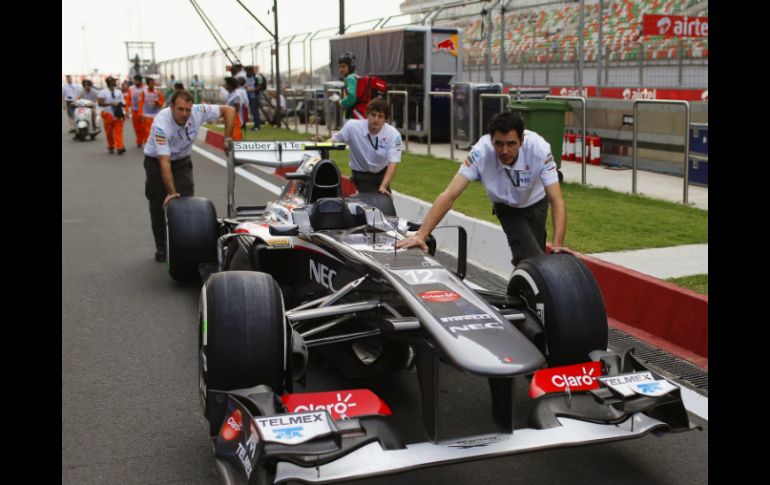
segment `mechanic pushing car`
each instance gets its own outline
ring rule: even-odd
[[[236,112],[232,107],[220,105],[193,104],[193,96],[189,91],[183,90],[174,93],[171,97],[170,106],[161,110],[153,120],[144,150],[144,166],[146,174],[145,194],[149,202],[152,229],[156,247],[155,260],[161,262],[166,260],[166,223],[164,211],[170,200],[176,197],[194,197],[194,182],[190,154],[201,124],[224,117],[225,125],[225,150],[226,154],[232,138]]]
[[[425,251],[429,250],[425,240],[446,214],[471,181],[480,180],[493,204],[493,212],[498,218],[506,235],[512,254],[512,262],[515,267],[524,258],[544,254],[546,243],[546,220],[549,202],[552,209],[553,231],[552,252],[570,251],[563,247],[566,226],[566,208],[560,188],[557,168],[551,153],[550,145],[537,133],[524,129],[524,122],[517,112],[503,112],[494,116],[489,122],[489,134],[484,135],[473,147],[457,173],[443,192],[439,195],[426,216],[423,224],[416,234],[397,243],[396,247],[405,248],[418,246]]]
[[[400,133],[387,122],[389,115],[389,104],[383,98],[376,98],[367,103],[366,114],[366,119],[348,121],[339,132],[335,133],[327,142],[343,142],[348,144],[350,148],[350,155],[349,162],[352,173],[352,180],[359,192],[364,193],[377,192],[389,195],[391,191],[389,185],[396,173],[397,165],[401,161],[402,147],[402,141]],[[320,134],[312,137],[313,141],[321,141]]]

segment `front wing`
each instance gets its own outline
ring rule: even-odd
[[[394,450],[384,450],[378,442],[372,442],[332,462],[316,467],[304,467],[288,462],[278,462],[275,483],[283,483],[292,480],[308,483],[326,483],[407,471],[419,468],[566,446],[583,445],[640,437],[658,428],[668,427],[661,421],[639,413],[618,425],[591,423],[569,418],[559,418],[561,427],[542,430],[530,429],[517,429],[513,434],[497,433],[433,443],[428,442],[406,445],[406,449]]]

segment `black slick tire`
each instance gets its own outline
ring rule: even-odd
[[[289,328],[285,318],[281,290],[271,275],[265,273],[244,271],[230,271],[212,274],[202,288],[200,304],[199,368],[200,390],[205,414],[207,418],[207,389],[228,390],[253,387],[262,384],[269,386],[279,396],[286,390],[287,368],[287,357],[290,346]],[[211,423],[211,434],[217,434],[221,423]]]
[[[199,279],[198,265],[202,263],[213,263],[217,262],[216,245],[218,234],[216,211],[212,202],[202,197],[184,197],[171,200],[166,210],[167,236],[167,257],[169,274],[175,280],[186,281]]]
[[[544,328],[545,341],[535,343],[545,355],[550,367],[586,362],[590,360],[588,354],[594,350],[606,350],[608,341],[608,326],[604,301],[598,285],[592,274],[577,257],[563,253],[529,258],[521,261],[515,269],[508,286],[507,294],[524,298],[530,308],[538,313]]]

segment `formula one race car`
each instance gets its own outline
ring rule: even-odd
[[[173,199],[167,210],[169,272],[174,279],[191,279],[208,272],[201,291],[199,349],[200,397],[210,428],[218,472],[226,483],[333,482],[454,462],[549,448],[634,438],[652,431],[683,431],[692,429],[677,385],[644,367],[630,352],[621,356],[607,350],[608,326],[602,295],[590,271],[572,254],[555,254],[526,259],[517,266],[504,294],[480,289],[466,282],[466,233],[458,226],[457,267],[448,267],[436,260],[436,239],[430,239],[430,251],[396,249],[394,244],[420,225],[397,217],[390,196],[379,194],[342,195],[340,171],[327,154],[345,145],[288,142],[235,142],[228,159],[227,217],[218,219],[212,202],[200,197]],[[422,443],[407,439],[390,423],[390,407],[368,389],[337,389],[319,393],[293,393],[294,383],[304,379],[310,352],[317,352],[346,375],[364,377],[416,367],[421,400]],[[440,440],[438,427],[440,363],[487,381],[491,392],[491,414],[498,432]],[[235,166],[248,163],[277,168],[295,166],[278,200],[264,206],[234,207]],[[515,378],[530,380],[530,398],[524,407],[514,396]]]

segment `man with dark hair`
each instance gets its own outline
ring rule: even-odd
[[[96,128],[96,121],[98,101],[99,94],[97,90],[93,89],[93,85],[92,81],[88,79],[84,79],[81,84],[82,84],[82,90],[79,95],[77,99],[85,99],[90,101],[94,103],[94,109],[92,109],[92,127]]]
[[[328,141],[348,143],[350,150],[349,162],[352,173],[351,179],[357,188],[358,192],[378,192],[390,195],[390,183],[394,177],[401,159],[402,147],[402,141],[400,132],[386,122],[389,116],[389,105],[384,99],[377,97],[367,104],[366,119],[348,121],[339,132],[335,133]],[[320,137],[312,138],[320,141]]]
[[[133,76],[134,84],[128,88],[129,109],[131,114],[131,118],[136,140],[136,146],[141,147],[145,141],[146,133],[143,118],[143,104],[142,104],[144,88],[143,77],[138,74]]]
[[[225,104],[234,108],[235,112],[235,124],[232,137],[235,141],[239,141],[243,140],[243,136],[242,127],[243,123],[242,116],[243,100],[241,94],[238,90],[238,80],[233,77],[226,77],[224,80],[224,87],[228,94],[226,98]]]
[[[264,77],[259,72],[259,66],[249,66],[245,69],[247,74],[246,81],[246,86],[249,108],[252,114],[253,120],[254,122],[252,130],[255,131],[259,131],[260,127],[259,104],[259,96],[264,84]]]
[[[144,143],[149,139],[151,127],[155,117],[164,105],[164,97],[162,92],[155,85],[155,80],[148,76],[146,79],[147,86],[141,93],[141,99],[143,123],[145,128],[144,133],[145,136]]]
[[[519,114],[514,112],[503,112],[494,116],[489,125],[489,134],[483,136],[472,148],[470,153],[448,186],[438,197],[427,214],[421,227],[415,235],[398,242],[397,247],[407,248],[417,246],[427,252],[426,238],[446,214],[471,181],[480,179],[493,205],[493,211],[500,221],[512,252],[512,262],[515,267],[523,259],[544,253],[546,244],[546,219],[549,202],[551,206],[553,226],[552,252],[564,251],[563,244],[566,228],[566,208],[560,188],[557,169],[548,143],[537,133],[524,129],[524,124]]]
[[[166,232],[165,209],[171,199],[182,196],[189,197],[194,196],[194,184],[191,159],[192,145],[202,124],[223,117],[225,124],[225,149],[226,153],[230,148],[235,120],[235,111],[232,107],[219,105],[193,104],[193,95],[185,90],[173,92],[170,101],[170,106],[161,110],[153,120],[149,136],[144,148],[144,166],[146,174],[145,195],[149,202],[152,229],[156,247],[155,259],[160,262],[166,260]]]
[[[356,58],[354,54],[350,52],[346,52],[338,58],[338,65],[340,74],[343,78],[345,85],[343,89],[343,99],[339,100],[344,113],[346,120],[353,119],[361,119],[365,117],[356,111],[355,107],[358,102],[356,95],[358,84],[358,77],[355,73],[355,68]]]
[[[65,107],[68,117],[68,123],[70,128],[69,133],[75,133],[74,116],[74,108],[73,103],[78,97],[80,93],[80,88],[72,80],[72,76],[68,74],[65,78],[67,82],[62,87],[62,97],[65,103]]]
[[[108,153],[113,154],[116,147],[118,156],[126,152],[123,140],[123,128],[125,115],[123,108],[125,104],[123,94],[116,86],[117,80],[111,76],[106,79],[107,87],[98,93],[98,103],[101,108],[101,115],[103,119],[105,132],[107,141]]]

